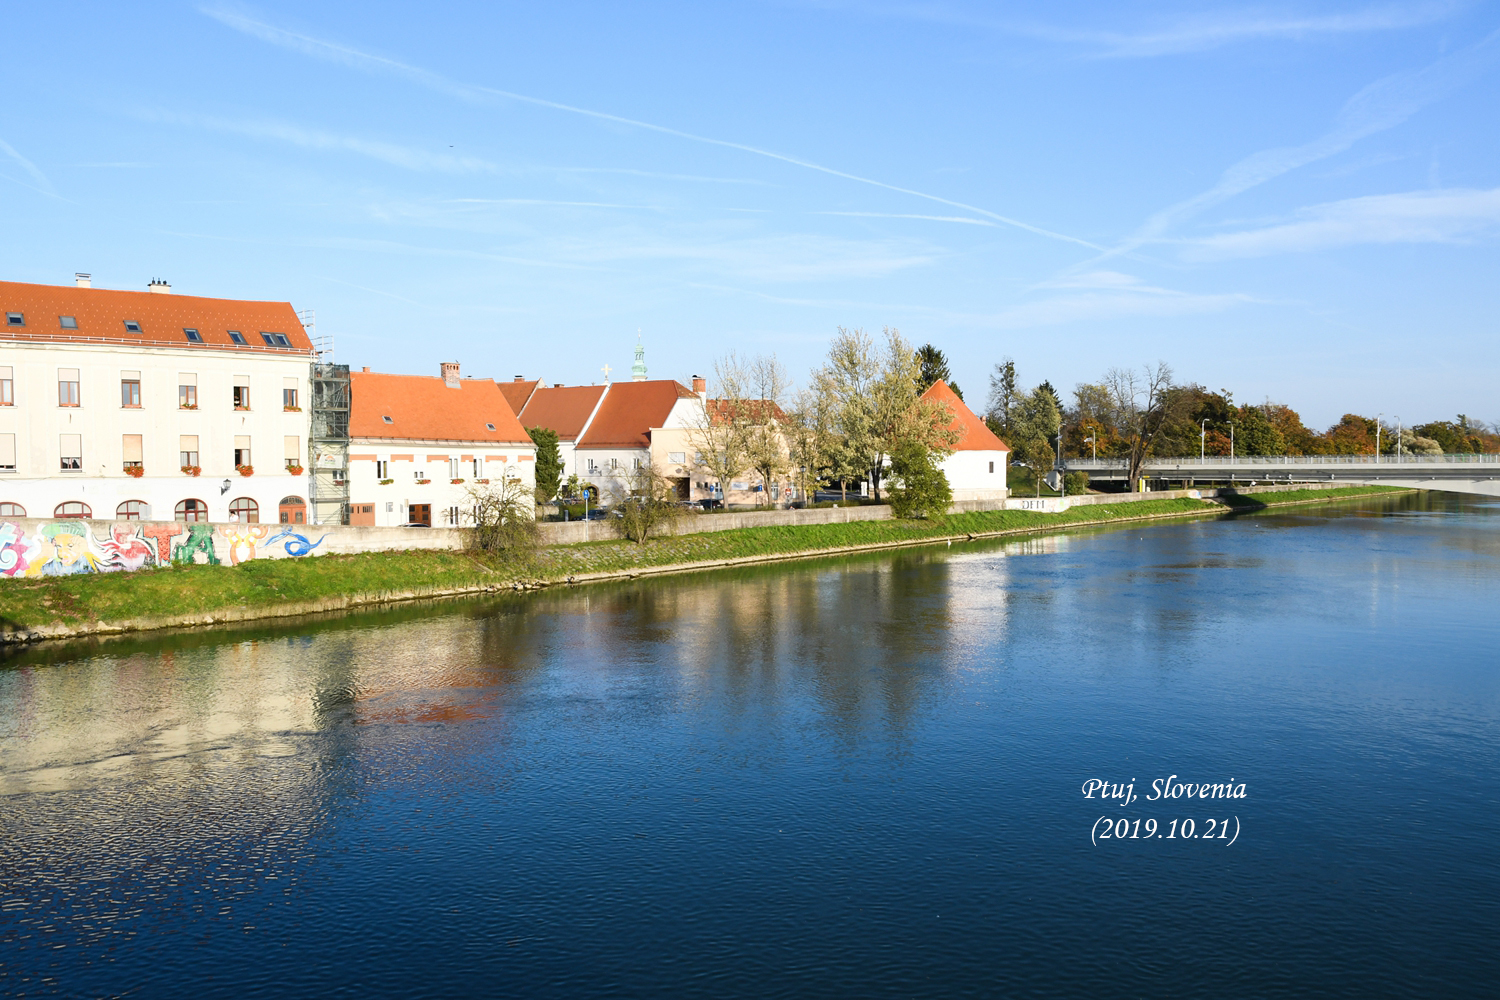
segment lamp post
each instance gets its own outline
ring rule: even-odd
[[[1380,460],[1380,447],[1381,425],[1381,418],[1383,418],[1383,413],[1377,414],[1377,423],[1375,441],[1375,462],[1378,464]]]
[[[1231,437],[1231,463],[1233,463],[1235,456],[1235,428],[1233,422],[1230,423]]]
[[[1092,448],[1092,460],[1097,463],[1097,444],[1094,436],[1090,436],[1085,439],[1085,443],[1090,443]]]
[[[1397,414],[1398,428],[1398,436],[1397,459],[1398,463],[1403,462],[1403,428],[1401,418]]]
[[[1206,422],[1208,418],[1205,417],[1200,420],[1200,463],[1204,462],[1206,458]]]

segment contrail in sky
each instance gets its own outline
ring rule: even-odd
[[[848,180],[962,209],[1034,234],[1086,247],[1101,252],[1108,252],[1105,247],[1077,238],[1042,228],[968,204],[842,171],[805,160],[749,145],[699,135],[660,125],[499,89],[461,83],[415,66],[290,31],[219,8],[203,7],[201,12],[238,31],[291,50],[363,70],[393,74],[427,87],[467,101],[496,97],[655,132],[695,142],[737,150]]]

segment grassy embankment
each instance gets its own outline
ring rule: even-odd
[[[1185,516],[1223,512],[1221,505],[1190,499],[1165,499],[1082,506],[1057,514],[1011,511],[970,512],[919,521],[897,520],[754,528],[652,539],[643,545],[617,540],[551,547],[540,551],[528,566],[490,563],[463,553],[414,551],[256,561],[237,566],[183,566],[138,572],[0,581],[0,629],[7,633],[24,632],[46,626],[170,619],[315,603],[337,597],[358,596],[363,603],[430,593],[507,587],[517,582],[561,582],[573,577],[630,572],[683,564],[787,557],[829,550],[909,544],[945,538],[1039,531],[1135,518]],[[1337,490],[1309,490],[1232,498],[1231,503],[1240,510],[1314,501],[1333,501],[1398,491],[1357,487]]]

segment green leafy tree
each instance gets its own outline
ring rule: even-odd
[[[996,365],[990,377],[990,390],[986,422],[992,431],[1003,438],[1007,438],[1011,431],[1011,411],[1019,392],[1015,363],[1009,356]]]
[[[1030,392],[1018,394],[1011,406],[1011,436],[1009,442],[1015,455],[1030,471],[1040,490],[1040,482],[1056,463],[1051,439],[1058,429],[1060,417],[1054,394],[1040,387]]]
[[[892,511],[898,518],[925,518],[946,513],[952,502],[951,487],[933,452],[917,443],[909,442],[900,447],[891,457],[891,474],[894,484],[887,492]]]
[[[538,502],[543,503],[550,502],[557,494],[561,483],[563,468],[558,435],[554,430],[538,426],[529,429],[528,434],[536,447],[535,474],[535,496]]]
[[[917,383],[919,393],[926,391],[939,380],[945,381],[950,389],[962,400],[963,394],[953,379],[944,352],[929,343],[917,349],[915,355],[919,368]]]

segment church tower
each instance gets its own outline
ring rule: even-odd
[[[647,370],[644,355],[644,348],[640,341],[640,333],[638,330],[638,342],[635,348],[634,362],[632,366],[632,381],[642,382],[647,380]]]

